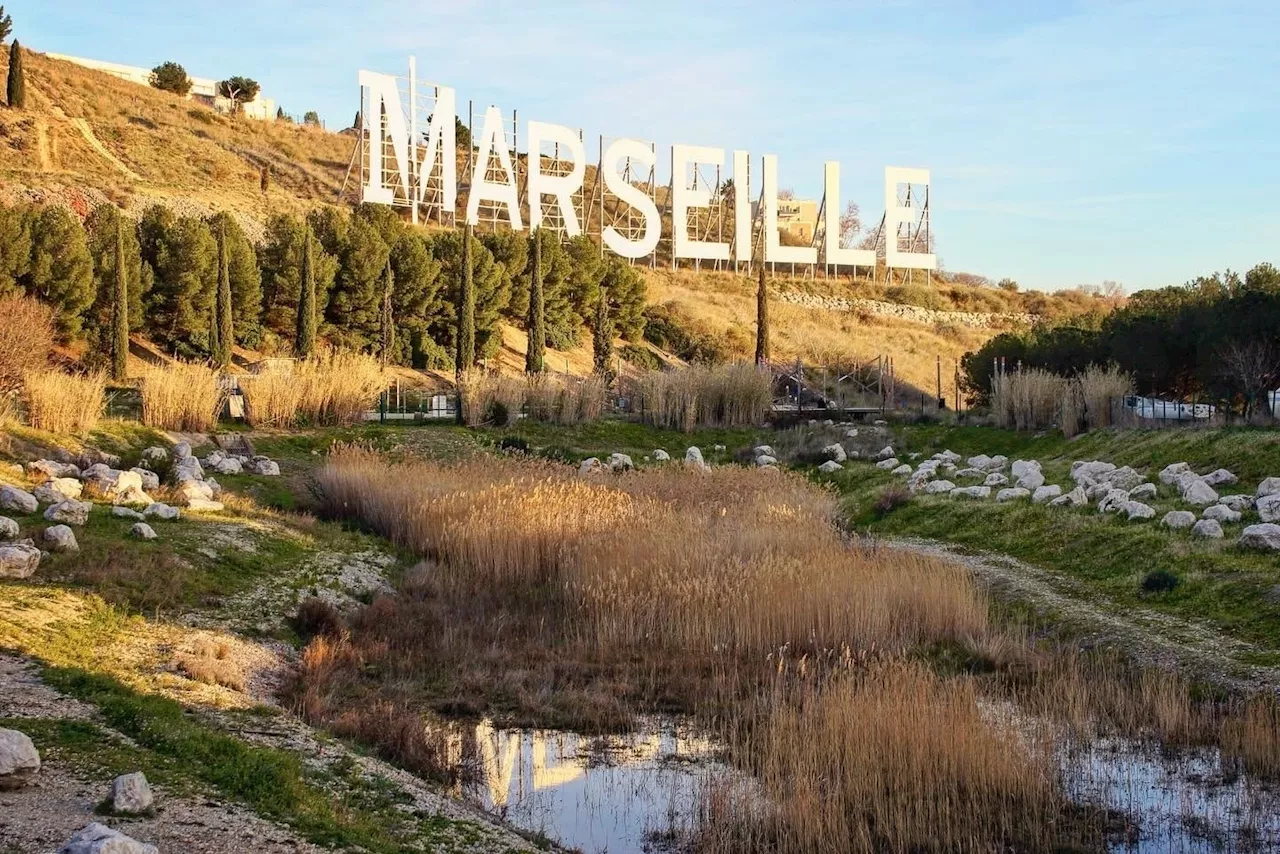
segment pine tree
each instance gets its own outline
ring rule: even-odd
[[[218,281],[215,299],[216,324],[218,333],[212,355],[216,365],[223,368],[230,363],[234,339],[230,275],[226,228],[219,228],[218,237]]]
[[[384,367],[389,363],[394,342],[392,295],[394,288],[394,277],[390,259],[388,259],[384,276],[385,280],[380,321],[380,336],[381,340],[380,349],[381,361]]]
[[[755,361],[757,365],[762,365],[768,362],[769,356],[768,300],[766,285],[765,266],[762,260],[759,269],[757,296],[757,335]]]
[[[129,306],[127,280],[125,243],[122,218],[117,217],[116,228],[115,266],[112,324],[111,370],[112,378],[115,382],[124,382],[127,378],[127,358],[129,343]]]
[[[534,229],[532,238],[533,246],[528,316],[526,325],[528,336],[525,371],[529,373],[539,373],[544,369],[546,336],[541,255],[541,230]]]
[[[300,289],[297,313],[297,331],[295,345],[295,353],[298,358],[308,358],[312,353],[316,344],[317,328],[316,287],[312,253],[312,237],[310,225],[308,223],[304,230]]]
[[[592,327],[593,361],[594,371],[601,376],[610,377],[610,364],[613,360],[614,352],[613,345],[615,330],[610,310],[610,296],[607,286],[599,288],[595,317]]]
[[[90,254],[86,232],[75,215],[60,207],[47,207],[31,211],[29,220],[30,248],[29,263],[21,280],[28,294],[39,297],[53,308],[59,336],[65,340],[75,339],[81,333],[86,313],[96,297],[93,273],[93,260]]]
[[[459,290],[457,314],[456,357],[457,370],[459,374],[473,366],[475,359],[476,332],[475,323],[475,290],[472,260],[473,241],[472,226],[469,222],[464,228],[463,243],[463,269],[462,286]]]
[[[11,46],[9,60],[7,84],[7,92],[8,104],[10,108],[19,109],[25,109],[25,77],[23,68],[21,46],[15,38]]]

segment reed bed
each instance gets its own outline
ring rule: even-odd
[[[334,352],[319,355],[294,363],[290,369],[243,378],[239,383],[245,399],[246,419],[251,425],[283,427],[299,425],[346,426],[360,422],[366,412],[374,407],[377,395],[385,389],[385,375],[377,359],[365,354]]]
[[[1132,377],[1115,366],[1092,365],[1074,376],[1065,377],[1037,368],[1021,368],[1012,372],[999,372],[992,377],[992,415],[996,426],[1021,430],[1042,430],[1059,425],[1068,438],[1084,430],[1092,430],[1111,426],[1115,421],[1119,405],[1133,389]]]
[[[598,648],[665,645],[687,651],[766,655],[784,645],[818,654],[844,649],[895,648],[986,633],[987,606],[961,568],[901,553],[870,553],[846,543],[833,527],[834,498],[799,479],[725,466],[695,478],[676,467],[644,471],[610,485],[579,479],[570,468],[543,461],[497,462],[483,459],[448,465],[425,462],[390,463],[368,451],[352,448],[336,452],[318,476],[328,510],[358,518],[400,545],[438,562],[449,590],[457,596],[526,596],[530,590],[543,590],[559,611],[576,616],[566,631],[576,641]]]
[[[60,434],[85,434],[95,429],[104,416],[106,407],[106,376],[101,371],[77,376],[56,371],[32,371],[25,374],[23,394],[29,424],[34,428]]]
[[[1050,744],[1011,736],[985,720],[973,680],[940,678],[919,662],[880,661],[837,680],[818,694],[772,697],[760,724],[741,728],[731,740],[731,748],[758,784],[759,792],[725,781],[705,792],[693,849],[704,854],[737,854],[744,851],[885,853],[1026,851],[1049,850],[1062,838],[1063,795],[1056,781]]]
[[[142,420],[145,425],[161,429],[191,432],[204,432],[214,429],[225,400],[225,392],[217,370],[199,363],[174,362],[162,367],[150,366],[143,371],[141,382]]]
[[[695,366],[673,371],[650,372],[637,381],[635,395],[641,420],[652,425],[689,432],[696,427],[734,427],[757,426],[766,418],[772,403],[772,376],[768,369],[747,362],[713,367]]]
[[[470,426],[490,425],[511,427],[523,412],[532,420],[569,425],[598,420],[603,414],[608,393],[608,383],[604,377],[593,375],[580,380],[547,373],[515,376],[472,370],[464,375],[460,387],[464,422]]]

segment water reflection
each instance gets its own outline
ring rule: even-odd
[[[474,738],[457,742],[458,757],[479,769],[479,779],[467,786],[466,794],[478,804],[526,830],[542,833],[564,846],[588,853],[624,854],[655,851],[692,825],[700,787],[707,781],[733,772],[717,758],[714,743],[671,720],[650,720],[635,735],[592,737],[550,730],[497,729],[485,721],[474,729]]]

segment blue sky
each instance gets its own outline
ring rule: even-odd
[[[456,87],[462,112],[468,99],[598,134],[655,140],[661,161],[670,142],[681,142],[780,155],[780,183],[804,196],[820,196],[823,160],[841,160],[844,195],[860,201],[865,219],[879,221],[884,165],[930,167],[937,250],[946,267],[1053,288],[1115,280],[1132,290],[1180,282],[1210,270],[1280,261],[1280,63],[1275,45],[1280,3],[1167,0],[1049,2],[888,0],[884,2],[505,2],[224,0],[203,4],[125,0],[7,1],[16,35],[32,48],[148,66],[173,58],[197,76],[248,75],[291,114],[316,108],[330,125],[345,126],[358,107],[357,69],[404,74],[409,54],[417,55],[419,77]]]

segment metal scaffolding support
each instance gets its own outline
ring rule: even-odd
[[[599,155],[595,177],[590,195],[589,212],[595,210],[597,227],[593,233],[586,225],[587,231],[600,241],[600,250],[603,258],[604,250],[602,236],[606,228],[611,227],[627,240],[638,241],[644,236],[645,220],[641,213],[610,192],[604,182],[605,169],[614,169],[617,164],[604,162],[603,154],[617,138],[599,136]],[[624,182],[639,189],[657,205],[656,182],[656,169],[652,166],[645,167],[628,157],[623,159],[620,173]],[[647,258],[648,266],[656,267],[656,251]],[[647,146],[654,152],[656,162],[656,143],[646,142]]]

